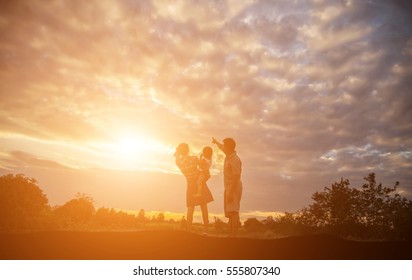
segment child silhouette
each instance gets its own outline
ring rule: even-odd
[[[203,148],[202,153],[199,158],[198,168],[199,172],[199,174],[197,182],[197,191],[194,195],[195,197],[199,197],[202,195],[202,191],[207,181],[211,176],[210,175],[210,168],[212,164],[212,159],[213,151],[211,147],[207,146]]]

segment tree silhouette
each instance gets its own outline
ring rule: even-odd
[[[165,217],[163,212],[159,213],[158,214],[156,217],[155,221],[159,223],[161,223],[165,222]]]
[[[140,223],[146,223],[148,219],[147,219],[145,215],[145,211],[144,209],[140,209],[137,217],[137,221]]]
[[[78,193],[75,198],[67,202],[62,206],[55,208],[53,212],[58,219],[58,226],[64,228],[80,228],[86,224],[91,219],[95,212],[95,209],[93,205],[93,199],[87,195]]]
[[[350,236],[374,238],[407,238],[412,231],[412,202],[402,197],[396,192],[399,182],[396,182],[393,187],[384,187],[376,182],[375,174],[371,173],[365,178],[366,182],[360,189],[351,188],[348,180],[342,180],[332,184],[331,188],[325,187],[324,191],[314,193],[312,197],[314,203],[305,208],[296,215],[298,222],[304,225],[322,229],[327,232],[346,236]]]
[[[397,205],[400,201],[397,199],[401,196],[398,194],[392,195],[396,190],[399,185],[399,181],[395,183],[394,187],[383,187],[382,184],[377,184],[375,178],[375,174],[373,173],[368,175],[368,177],[364,178],[367,182],[362,186],[361,197],[360,205],[359,210],[366,225],[370,227],[377,228],[389,228],[393,226],[393,214],[397,212]]]
[[[341,179],[341,181],[333,183],[330,188],[326,187],[323,192],[317,192],[312,195],[314,202],[308,208],[303,211],[301,218],[304,218],[310,221],[305,221],[304,224],[311,225],[317,227],[326,227],[337,233],[341,233],[349,228],[353,228],[359,225],[361,213],[359,211],[360,194],[359,190],[351,188],[348,180]]]
[[[21,174],[15,175],[9,174],[0,177],[0,231],[41,229],[45,224],[45,220],[50,209],[47,198],[37,184],[37,180],[28,178]]]

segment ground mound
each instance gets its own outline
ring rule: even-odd
[[[7,233],[0,234],[0,259],[29,260],[33,259],[42,260],[137,260],[141,259],[150,260],[214,260],[218,259],[251,260],[277,259],[292,260],[389,260],[412,259],[412,242],[395,242],[390,241],[380,242],[367,242],[351,241],[332,236],[324,235],[299,236],[276,239],[231,238],[204,236],[183,231],[161,230],[146,230],[148,231],[126,232],[44,232],[11,234]]]

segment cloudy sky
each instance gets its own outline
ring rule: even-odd
[[[368,173],[375,172],[379,182],[389,186],[400,180],[399,192],[412,199],[412,6],[409,0],[285,0],[143,1],[133,0],[111,1],[2,1],[0,5],[0,174],[21,173],[37,179],[52,205],[63,204],[79,192],[91,195],[98,206],[166,211],[185,211],[185,180],[174,165],[173,148],[181,142],[188,142],[194,155],[205,145],[210,145],[211,138],[234,137],[238,144],[237,151],[243,162],[244,194],[241,211],[296,211],[309,204],[311,195],[341,178],[348,178],[354,187],[360,186]],[[216,200],[209,205],[212,212],[222,212],[222,154],[215,148],[213,174],[209,184]]]

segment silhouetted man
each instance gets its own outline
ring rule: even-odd
[[[225,215],[229,220],[229,237],[235,237],[240,224],[239,212],[240,210],[240,203],[242,195],[242,184],[241,179],[242,163],[235,150],[236,144],[235,140],[231,138],[226,138],[223,140],[223,144],[219,142],[213,137],[212,143],[216,144],[220,150],[222,150],[226,155],[224,163],[224,209]]]

